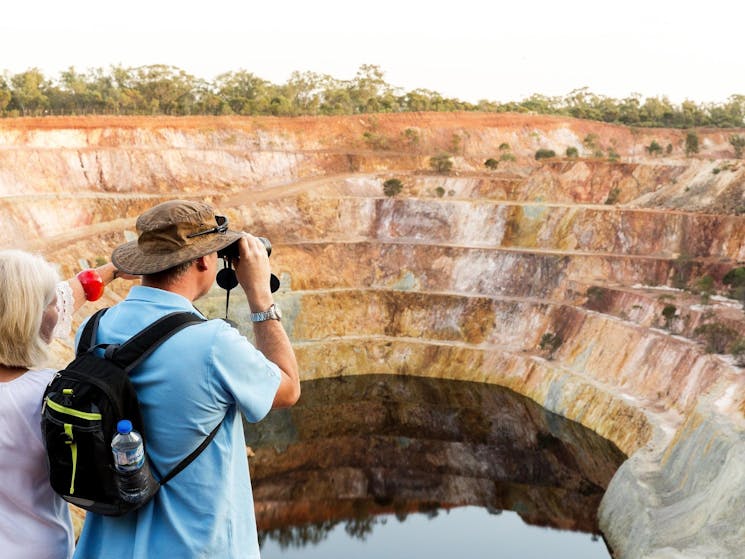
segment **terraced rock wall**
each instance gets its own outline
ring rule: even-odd
[[[743,180],[745,165],[732,158],[727,131],[699,131],[701,154],[685,157],[683,131],[636,130],[582,121],[521,115],[411,114],[334,118],[9,120],[0,122],[0,218],[6,233],[0,244],[42,251],[67,274],[108,255],[113,247],[134,235],[134,218],[145,208],[169,198],[203,198],[225,211],[232,224],[273,240],[272,264],[283,285],[278,297],[306,379],[370,373],[419,375],[483,381],[507,386],[553,411],[593,429],[631,456],[614,478],[601,508],[601,528],[618,557],[736,557],[745,539],[739,520],[745,475],[736,458],[742,455],[745,400],[741,370],[728,357],[707,353],[693,335],[697,325],[717,321],[745,333],[742,309],[716,296],[705,305],[683,287],[708,274],[719,289],[725,272],[745,260]],[[217,317],[224,311],[224,295],[217,291],[199,306]],[[539,147],[562,153],[575,146],[581,157],[535,160]],[[446,174],[433,171],[430,158],[448,152],[454,168]],[[673,150],[664,158],[650,158],[644,149],[653,139]],[[386,197],[383,186],[391,177],[402,181],[401,193]],[[660,310],[674,303],[676,319],[665,324]],[[233,300],[230,318],[239,319],[248,311]],[[126,286],[117,286],[101,304],[117,301]],[[487,157],[501,161],[495,170],[483,166]],[[69,353],[69,344],[58,347],[60,361]]]

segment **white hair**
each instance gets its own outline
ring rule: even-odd
[[[41,336],[41,325],[43,313],[56,295],[56,286],[58,275],[53,267],[40,256],[17,250],[1,250],[0,255],[0,364],[10,367],[22,367],[31,368],[42,364],[48,355],[48,345]]]

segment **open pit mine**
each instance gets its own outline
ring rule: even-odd
[[[725,332],[735,341],[745,336],[745,317],[725,278],[745,260],[745,162],[734,157],[729,130],[696,130],[699,152],[686,151],[686,130],[631,128],[578,120],[530,115],[463,113],[288,118],[151,118],[107,117],[0,120],[0,245],[41,252],[67,276],[108,259],[114,246],[135,237],[136,215],[156,203],[174,198],[207,200],[229,217],[231,225],[272,240],[271,264],[282,285],[276,295],[305,380],[366,374],[424,376],[502,385],[604,437],[628,456],[609,481],[598,511],[598,524],[614,558],[745,558],[745,383],[738,355],[717,346],[716,332]],[[76,320],[125,296],[128,284],[111,287],[101,301],[87,304]],[[224,316],[224,293],[217,289],[199,308],[214,317]],[[58,366],[70,358],[72,340],[54,342]],[[236,296],[231,301],[230,317],[240,323],[247,311]],[[665,149],[648,150],[653,141]]]

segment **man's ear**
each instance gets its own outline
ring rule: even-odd
[[[209,266],[205,256],[200,256],[202,257],[199,257],[194,261],[199,271],[205,271],[209,269]]]

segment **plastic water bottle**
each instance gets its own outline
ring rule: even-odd
[[[117,433],[113,438],[111,444],[115,467],[118,473],[118,490],[122,499],[132,503],[144,502],[152,495],[154,481],[151,475],[148,462],[145,455],[143,440],[139,433],[133,429],[131,421],[124,419],[117,422]]]

